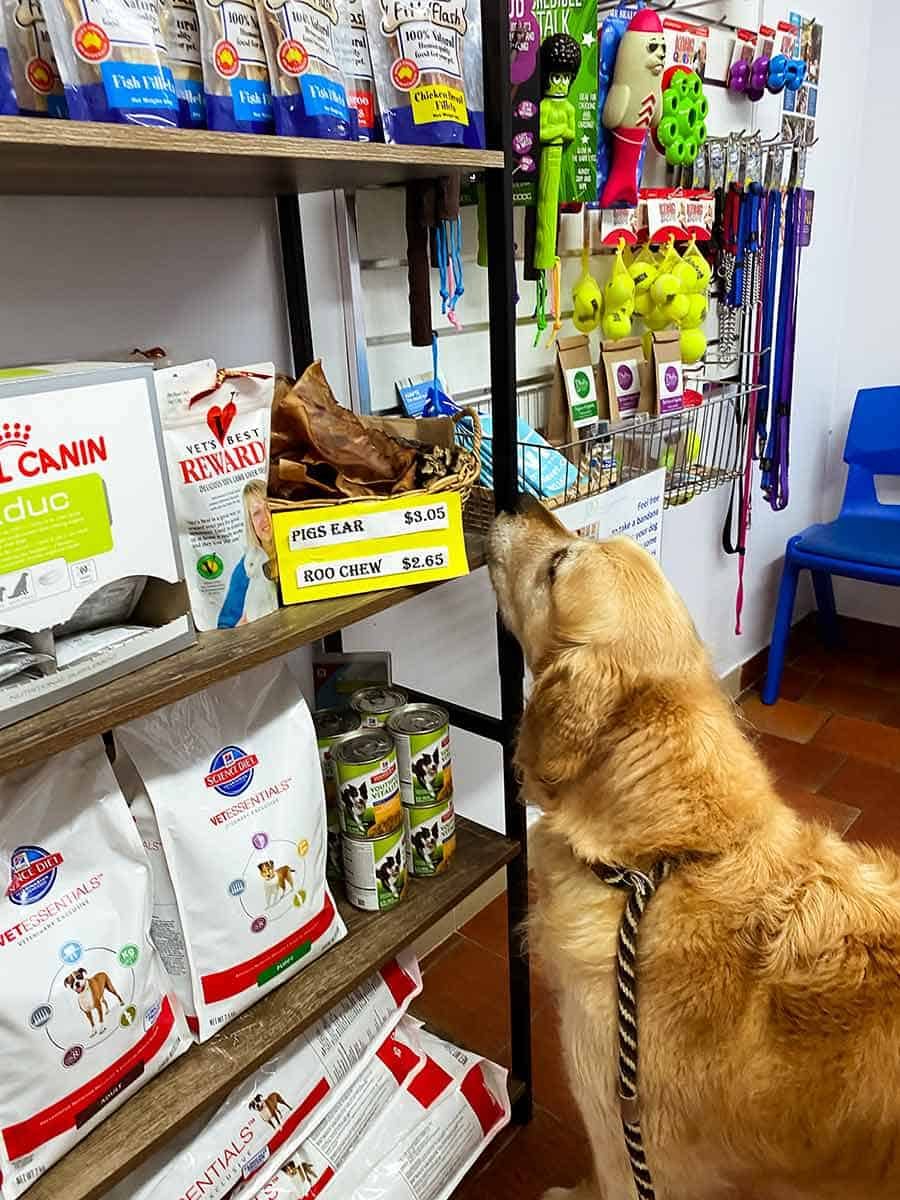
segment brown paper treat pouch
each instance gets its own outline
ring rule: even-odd
[[[44,15],[65,91],[69,117],[73,120],[174,127],[178,124],[178,105],[174,79],[166,61],[166,47],[160,24],[158,0],[43,0]]]
[[[178,123],[181,128],[206,128],[206,115],[199,24],[194,0],[160,0],[160,20],[167,48],[167,60],[175,82],[178,104]]]
[[[205,99],[208,128],[215,131],[265,133],[274,132],[272,98],[266,54],[254,0],[196,0],[200,34]]]
[[[682,357],[679,330],[653,333],[653,367],[655,403],[656,411],[659,415],[665,415],[683,409],[683,394],[684,390]]]
[[[369,39],[365,21],[364,0],[338,0],[338,6],[341,16],[339,27],[340,37],[339,52],[350,106],[357,111],[357,141],[383,141],[383,132],[377,100]]]
[[[614,341],[603,341],[601,349],[601,369],[608,399],[610,419],[615,422],[639,412],[650,412],[651,400],[648,385],[646,363],[640,338],[633,337]]]
[[[341,62],[340,46],[345,35],[341,29],[341,20],[347,21],[346,11],[342,14],[338,0],[256,0],[257,13],[265,47],[271,82],[276,133],[282,135],[356,141],[357,109],[349,104]]]
[[[0,34],[5,23],[10,75],[20,114],[30,116],[67,117],[67,108],[63,88],[40,0],[2,0],[2,14],[0,18]],[[3,105],[3,51],[0,47],[0,114],[7,115]]]
[[[364,0],[366,21],[385,138],[389,142],[420,145],[464,145],[471,148],[485,148],[481,37],[481,17],[479,0]]]

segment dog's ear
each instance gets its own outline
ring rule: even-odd
[[[64,986],[70,988],[74,987],[74,974],[69,974],[64,981]]]

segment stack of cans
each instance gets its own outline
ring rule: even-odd
[[[386,726],[394,741],[398,763],[408,866],[414,877],[433,876],[447,869],[456,845],[449,721],[447,712],[437,705],[413,702],[396,709],[388,717]]]

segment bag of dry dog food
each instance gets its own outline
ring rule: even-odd
[[[44,15],[65,90],[69,117],[75,120],[176,127],[178,123],[177,95],[172,72],[166,64],[166,47],[160,24],[158,0],[42,0]]]
[[[271,521],[266,497],[270,441],[271,411],[274,388],[274,365],[267,363],[218,372],[212,359],[158,371],[154,376],[183,563],[195,623],[199,629],[230,628],[266,615],[278,608],[277,571]]]
[[[276,134],[356,141],[358,123],[356,108],[349,105],[339,49],[344,35],[338,26],[347,19],[337,0],[256,0],[258,17],[265,45],[272,90]]]
[[[485,147],[481,35],[481,16],[479,0],[364,0],[365,17],[385,138],[388,142],[422,145],[463,145],[475,149]]]
[[[167,63],[173,74],[178,102],[178,123],[181,128],[206,128],[206,110],[203,86],[203,75],[199,23],[194,0],[160,0],[160,20],[167,51]]]
[[[273,1172],[284,1158],[285,1146],[297,1143],[341,1097],[350,1095],[366,1066],[423,986],[416,957],[407,950],[345,997],[288,1046],[235,1089],[189,1145],[153,1174],[138,1171],[115,1190],[109,1200],[183,1200],[187,1197],[215,1200],[253,1194],[262,1168]],[[409,1040],[404,1039],[404,1058]]]
[[[184,930],[201,1041],[314,960],[347,933],[325,881],[327,833],[324,795],[313,723],[300,690],[285,664],[268,662],[116,729],[115,742],[128,754],[142,779],[156,816]]]
[[[0,855],[8,879],[0,893],[0,955],[4,967],[0,992],[0,1170],[4,1200],[17,1198],[51,1165],[134,1092],[191,1045],[191,1039],[151,939],[151,871],[135,827],[109,765],[99,737],[66,752],[0,777]]]
[[[0,22],[0,33],[5,23],[9,71],[19,111],[22,115],[35,116],[67,117],[67,108],[64,93],[40,0],[2,0],[2,18]],[[3,52],[0,48],[0,114],[4,113],[2,98],[4,90]]]
[[[200,35],[207,123],[210,130],[230,132],[272,133],[274,128],[271,90],[266,55],[254,0],[196,0]]]

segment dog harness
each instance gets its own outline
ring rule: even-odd
[[[591,864],[591,870],[604,884],[623,890],[628,894],[618,933],[616,961],[616,975],[618,1018],[618,1067],[620,1108],[624,1137],[636,1188],[640,1200],[655,1200],[652,1178],[644,1152],[638,1092],[638,1010],[637,953],[640,922],[659,885],[668,877],[672,867],[671,861],[663,860],[653,865],[647,874],[634,869],[602,864]]]

